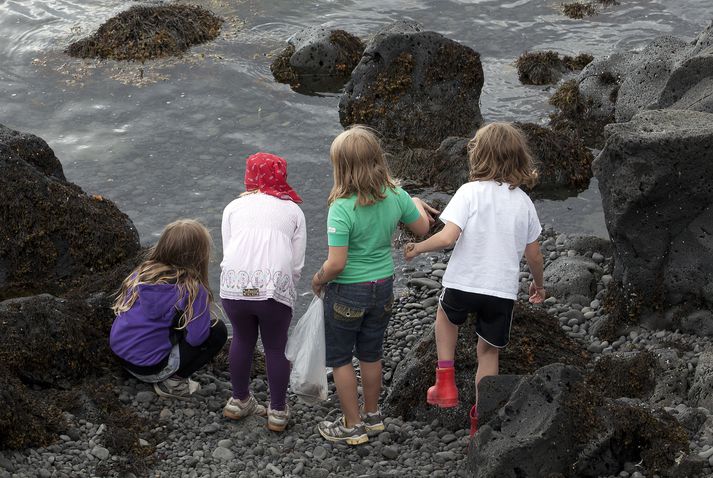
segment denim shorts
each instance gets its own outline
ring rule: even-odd
[[[324,309],[326,344],[326,365],[330,367],[339,367],[351,363],[353,356],[364,362],[376,362],[382,359],[384,334],[390,319],[394,300],[393,291],[393,277],[382,281],[353,284],[339,284],[331,283],[327,285],[324,298]]]

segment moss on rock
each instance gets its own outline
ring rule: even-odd
[[[198,5],[175,5],[135,6],[120,13],[102,24],[94,34],[73,43],[64,51],[73,57],[139,61],[143,61],[163,57],[179,55],[193,46],[213,40],[218,36],[224,20]]]
[[[550,116],[550,126],[553,130],[574,135],[582,140],[587,146],[602,146],[604,126],[614,121],[613,116],[603,119],[594,116],[592,110],[593,100],[581,94],[577,80],[573,79],[565,82],[557,89],[548,102],[557,109]]]
[[[588,16],[596,15],[597,11],[594,4],[590,2],[586,3],[582,2],[573,2],[571,3],[566,3],[561,5],[561,9],[563,14],[571,18],[576,19],[582,19]]]

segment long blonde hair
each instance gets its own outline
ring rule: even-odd
[[[386,198],[385,188],[395,189],[396,185],[390,174],[380,143],[375,133],[365,126],[355,125],[338,135],[332,143],[330,150],[330,159],[333,166],[334,183],[328,199],[330,205],[337,199],[357,195],[357,205],[362,206],[371,205]]]
[[[205,288],[209,298],[207,308],[213,299],[208,280],[208,269],[212,246],[212,239],[208,230],[200,222],[190,219],[181,219],[168,224],[164,229],[158,241],[148,252],[147,257],[123,282],[113,306],[114,313],[118,315],[129,310],[134,304],[138,296],[138,285],[143,284],[177,284],[179,298],[187,297],[185,309],[178,322],[178,329],[185,328],[192,319],[205,311],[196,312],[193,307],[201,286]]]
[[[497,122],[488,124],[479,129],[473,139],[468,143],[469,175],[469,181],[486,181],[493,180],[499,183],[508,183],[511,190],[523,185],[531,188],[537,183],[538,175],[524,134],[517,127],[510,123]]]

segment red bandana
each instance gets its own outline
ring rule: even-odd
[[[296,203],[302,203],[302,198],[287,184],[287,165],[285,160],[278,156],[267,153],[259,152],[248,157],[246,161],[245,184],[247,191],[251,191],[258,190],[262,193],[267,194],[285,200],[291,200]]]

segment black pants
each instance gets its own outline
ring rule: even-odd
[[[209,337],[200,345],[195,347],[186,342],[184,338],[178,342],[180,354],[180,365],[175,375],[183,378],[187,378],[212,360],[222,348],[227,340],[227,329],[223,321],[219,321],[210,328]],[[133,372],[142,375],[150,375],[158,373],[164,369],[168,363],[168,355],[158,363],[150,366],[138,366],[122,360],[124,367]]]

